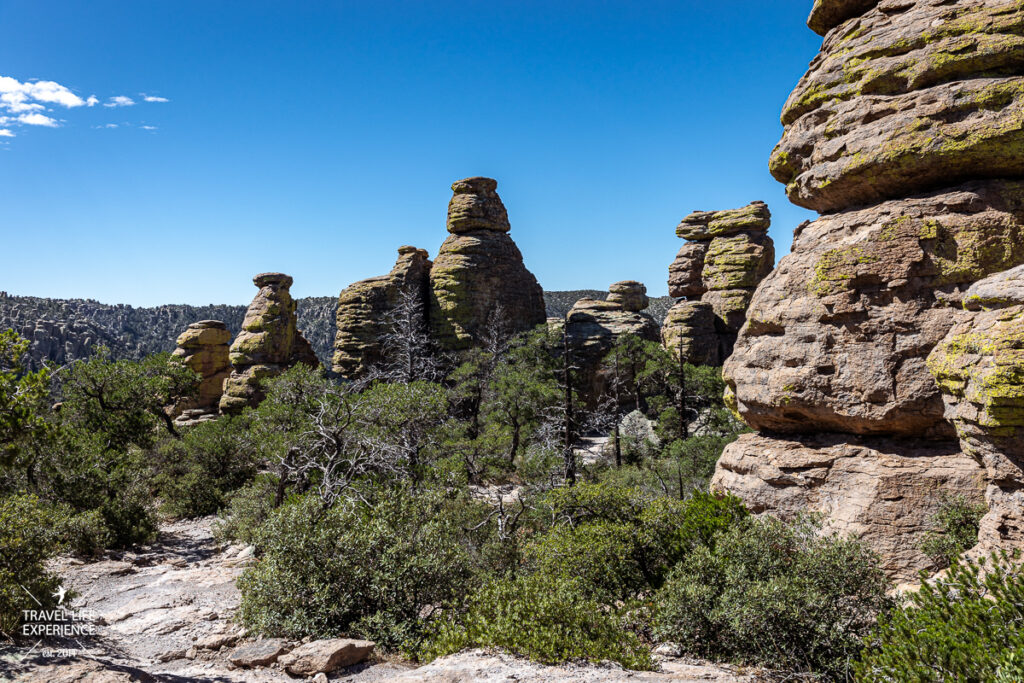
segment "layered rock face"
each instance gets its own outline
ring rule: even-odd
[[[997,548],[1024,546],[1024,390],[1024,270],[1022,266],[978,282],[966,291],[963,301],[965,309],[947,335],[928,357],[928,366],[941,389],[947,419],[955,426],[963,451],[985,466],[988,482],[986,497],[989,509],[980,526],[978,551],[984,553]]]
[[[662,338],[667,348],[681,352],[690,363],[716,365],[730,354],[737,334],[745,321],[747,309],[756,287],[773,268],[775,257],[773,242],[767,233],[772,217],[764,202],[755,202],[741,209],[713,212],[697,211],[683,219],[676,231],[678,236],[687,240],[669,270],[669,295],[682,298],[668,313],[662,329]],[[698,299],[707,306],[694,306]],[[709,306],[712,316],[706,315]]]
[[[468,178],[452,184],[454,195],[449,204],[447,225],[450,235],[442,245],[430,270],[431,295],[429,317],[433,337],[443,350],[460,350],[468,348],[480,339],[480,334],[492,314],[501,314],[508,328],[514,332],[525,331],[546,321],[543,292],[535,277],[526,269],[521,253],[507,233],[510,228],[506,210],[496,191],[497,181],[487,178]]]
[[[172,354],[172,359],[187,366],[202,378],[198,390],[198,397],[194,400],[180,403],[174,406],[172,413],[177,420],[190,422],[211,418],[217,414],[225,380],[229,377],[231,370],[229,358],[229,344],[231,340],[231,334],[224,322],[217,320],[204,320],[191,324],[177,339],[177,347]]]
[[[319,362],[310,344],[297,329],[295,310],[297,305],[290,295],[291,277],[281,273],[263,273],[252,278],[259,291],[248,308],[239,333],[230,347],[229,358],[233,369],[225,384],[219,407],[222,413],[240,412],[244,407],[257,405],[265,396],[259,386],[260,380],[278,375],[299,362],[318,367]]]
[[[364,376],[369,369],[383,360],[383,340],[388,331],[386,327],[389,314],[396,308],[401,293],[406,292],[415,295],[425,311],[429,300],[429,274],[432,265],[425,250],[410,246],[401,246],[396,264],[388,275],[371,278],[353,284],[340,293],[337,309],[337,331],[334,345],[333,370],[345,378],[354,379]]]
[[[601,361],[618,339],[626,335],[631,335],[651,341],[659,341],[659,329],[654,320],[642,311],[648,304],[645,285],[635,281],[625,281],[611,285],[608,297],[604,301],[586,298],[576,302],[565,319],[566,333],[573,356],[573,364],[577,367],[581,397],[590,407],[594,407],[607,393],[608,379],[601,370]],[[619,398],[625,402],[631,398],[624,394]]]
[[[928,563],[916,548],[926,525],[913,524],[936,511],[943,488],[980,501],[987,486],[990,510],[981,535],[992,546],[1020,539],[1019,461],[1008,437],[1020,388],[1014,339],[1016,278],[1007,272],[1024,262],[1024,175],[1022,99],[1024,91],[1024,14],[1019,3],[1005,0],[817,0],[809,24],[826,35],[822,50],[784,107],[784,135],[769,163],[793,202],[826,214],[796,230],[792,251],[756,291],[734,353],[724,365],[728,399],[745,421],[763,434],[746,436],[724,453],[713,481],[768,510],[790,511],[802,507],[824,512],[835,530],[861,532],[882,553],[892,576],[909,578]],[[998,310],[962,311],[961,302],[976,308],[997,289],[1005,301]],[[855,451],[856,471],[839,459],[822,465],[836,450]],[[903,474],[896,491],[882,486],[896,470]]]

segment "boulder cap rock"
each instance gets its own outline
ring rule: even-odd
[[[217,320],[201,320],[188,325],[188,329],[227,329],[226,325],[223,321]]]
[[[861,15],[879,4],[879,0],[815,0],[812,10],[807,20],[807,26],[820,35],[824,36],[832,29],[848,20]]]
[[[452,191],[457,194],[473,194],[496,191],[497,185],[497,181],[491,178],[479,176],[477,177],[471,177],[455,181],[451,186]]]
[[[253,281],[256,286],[261,288],[270,285],[280,285],[286,287],[290,287],[293,283],[293,278],[286,274],[278,272],[259,273],[253,277]]]
[[[510,225],[506,209],[496,191],[497,181],[491,178],[475,177],[456,181],[452,186],[453,195],[449,203],[447,218],[447,230],[453,234],[461,234],[475,231],[486,230],[505,233],[510,231]]]
[[[627,280],[614,283],[609,287],[609,293],[607,300],[618,304],[625,310],[635,312],[641,311],[645,309],[649,306],[649,299],[646,294],[646,286],[638,281],[632,280]]]
[[[770,226],[771,214],[766,203],[762,201],[755,201],[746,206],[738,209],[718,211],[695,211],[684,218],[676,228],[677,237],[689,240],[709,240],[715,237],[727,236],[742,232],[766,232]]]

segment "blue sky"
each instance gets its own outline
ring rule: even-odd
[[[253,0],[107,1],[0,0],[0,124],[0,176],[5,260],[0,289],[23,295],[92,298],[111,303],[246,303],[255,292],[250,276],[273,269],[294,275],[296,296],[335,295],[350,282],[389,271],[401,244],[414,244],[435,254],[442,241],[451,181],[473,175],[495,176],[525,262],[546,289],[602,288],[624,278],[644,281],[652,295],[666,294],[667,268],[681,244],[673,228],[690,210],[730,208],[762,198],[774,213],[772,232],[780,256],[788,251],[793,228],[813,214],[791,205],[767,170],[768,155],[781,134],[778,112],[821,42],[804,24],[811,0],[642,0],[555,0],[296,2]]]

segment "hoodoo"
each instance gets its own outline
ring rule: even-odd
[[[316,367],[319,362],[310,344],[297,329],[295,310],[296,305],[290,294],[293,277],[280,273],[263,273],[255,276],[253,280],[259,291],[249,306],[240,331],[231,346],[229,357],[233,369],[225,383],[220,405],[221,412],[228,413],[241,411],[244,407],[257,405],[264,396],[258,380],[278,375],[299,362]]]
[[[908,580],[930,563],[917,546],[945,492],[989,502],[990,514],[983,523],[982,542],[991,546],[1020,541],[1021,507],[1004,504],[1021,491],[1020,458],[1005,437],[1016,433],[1021,367],[1016,317],[1020,301],[1008,293],[986,307],[984,291],[1017,289],[1009,270],[1024,262],[1024,130],[1020,116],[1024,80],[1020,3],[1003,0],[920,0],[916,2],[817,0],[809,24],[826,35],[822,49],[783,108],[784,133],[769,166],[795,203],[827,214],[796,229],[792,251],[757,289],[735,349],[724,368],[730,400],[743,419],[758,431],[729,446],[719,463],[713,484],[737,493],[757,510],[818,510],[836,530],[857,532],[875,545],[892,576]]]
[[[684,358],[693,364],[718,365],[731,353],[736,336],[746,319],[747,309],[756,287],[773,268],[775,256],[773,240],[767,234],[772,216],[764,202],[755,202],[740,209],[712,212],[697,211],[684,218],[676,230],[677,236],[687,240],[669,269],[669,295],[680,299],[667,314],[662,331],[662,339],[667,348],[682,352]]]
[[[177,347],[171,358],[184,364],[201,377],[197,398],[179,403],[173,407],[172,414],[178,422],[190,423],[212,419],[216,417],[224,383],[231,373],[231,365],[229,359],[229,346],[231,335],[224,322],[217,320],[203,320],[191,324],[176,340]]]
[[[496,191],[497,182],[489,178],[475,177],[458,181],[452,184],[453,195],[448,208],[447,230],[450,234],[439,250],[430,272],[431,300],[429,316],[433,336],[441,349],[458,350],[468,348],[478,341],[487,321],[496,313],[503,317],[505,326],[512,332],[526,331],[546,321],[543,291],[536,279],[524,265],[522,254],[509,235],[510,226],[506,210]]]

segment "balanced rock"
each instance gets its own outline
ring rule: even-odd
[[[223,390],[223,386],[231,371],[229,355],[230,332],[222,321],[212,320],[204,320],[191,324],[177,339],[177,347],[172,354],[172,359],[185,365],[201,377],[197,397],[192,400],[179,402],[172,409],[173,416],[179,418],[188,411],[189,417],[194,419],[201,415],[216,415]]]
[[[659,330],[657,324],[649,315],[624,306],[621,298],[609,293],[608,299],[604,301],[586,298],[576,302],[565,319],[565,332],[572,355],[572,362],[578,369],[578,383],[581,388],[581,397],[590,407],[594,407],[608,392],[608,378],[601,368],[604,357],[621,337],[630,335],[651,341],[659,341]],[[632,298],[626,298],[634,307],[639,303],[635,296],[635,285],[644,286],[631,281]],[[625,402],[630,398],[623,393],[619,398]]]
[[[240,331],[231,346],[229,356],[233,369],[225,384],[220,403],[221,412],[228,413],[241,411],[244,407],[257,405],[264,397],[260,381],[280,374],[290,367],[300,362],[316,367],[319,363],[311,346],[296,328],[295,302],[290,295],[291,277],[281,273],[263,273],[252,278],[259,291],[248,308]]]
[[[545,322],[546,316],[542,290],[536,279],[524,266],[521,253],[508,234],[509,226],[506,211],[496,191],[497,182],[487,178],[470,178],[453,183],[454,196],[449,204],[448,227],[450,234],[441,247],[430,270],[431,296],[429,318],[433,338],[443,350],[460,350],[468,348],[478,341],[487,322],[495,314],[502,316],[505,327],[513,332],[525,331]]]
[[[432,265],[425,250],[410,246],[403,246],[398,249],[398,259],[390,273],[354,283],[340,293],[336,315],[336,334],[333,359],[333,371],[346,378],[355,379],[364,376],[370,368],[383,361],[383,340],[388,333],[387,324],[389,316],[399,302],[401,293],[406,292],[415,296],[425,312],[429,297],[429,276]]]
[[[1020,115],[1024,78],[1024,8],[1007,0],[877,0],[817,0],[810,26],[826,34],[821,51],[784,107],[784,133],[769,166],[794,203],[826,214],[796,229],[792,251],[756,290],[732,356],[724,364],[728,403],[759,432],[727,447],[712,482],[766,511],[791,512],[802,506],[822,511],[830,524],[842,526],[851,497],[867,501],[871,527],[848,526],[874,545],[893,575],[903,578],[930,565],[915,549],[930,527],[925,518],[908,526],[890,516],[878,517],[870,508],[887,509],[886,501],[907,502],[909,519],[950,492],[976,501],[984,491],[990,510],[982,522],[981,542],[990,548],[1024,544],[1019,440],[1015,438],[1021,398],[1017,313],[1021,283],[1012,269],[1024,263],[1024,130]],[[858,449],[847,473],[820,464],[834,453],[837,444]]]
[[[678,236],[688,240],[669,269],[669,294],[691,302],[699,299],[711,306],[718,337],[717,348],[712,354],[706,348],[705,329],[687,325],[685,329],[669,329],[685,320],[690,321],[694,309],[687,307],[665,321],[661,338],[677,340],[683,335],[695,333],[703,337],[686,345],[697,351],[688,362],[701,363],[709,356],[724,360],[731,352],[736,335],[745,322],[747,309],[756,287],[771,270],[774,264],[774,245],[767,233],[771,220],[771,213],[763,202],[755,202],[741,209],[713,212],[697,211],[684,218],[675,231]]]
[[[638,312],[647,308],[650,303],[646,293],[646,286],[640,282],[629,280],[613,283],[609,288],[609,294],[606,301],[618,304],[624,310],[632,312]]]

